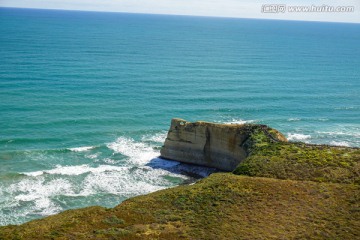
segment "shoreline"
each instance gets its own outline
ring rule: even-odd
[[[19,225],[11,225],[0,227],[0,239],[10,239],[17,236],[21,239],[35,239],[40,236],[45,239],[61,237],[83,239],[91,238],[106,239],[114,237],[122,239],[146,239],[160,235],[162,239],[172,239],[176,238],[192,239],[199,236],[201,240],[216,235],[225,238],[234,238],[238,234],[249,229],[257,229],[249,233],[254,238],[261,236],[273,236],[291,238],[299,236],[312,238],[318,236],[318,230],[328,238],[340,238],[347,239],[360,233],[360,211],[354,211],[360,207],[360,200],[355,197],[360,195],[360,148],[325,145],[308,144],[300,142],[274,141],[271,137],[282,137],[276,130],[256,124],[245,124],[231,127],[237,133],[245,126],[246,131],[241,132],[248,135],[244,144],[238,146],[246,146],[248,154],[232,172],[218,172],[198,180],[192,184],[181,185],[130,198],[113,208],[91,207],[64,211],[58,214],[35,220]],[[274,229],[264,228],[265,224],[281,226],[285,231],[273,233]],[[196,128],[207,124],[202,122],[190,128],[187,123],[182,126],[194,134]],[[334,224],[338,224],[348,231],[338,231]],[[313,219],[309,218],[310,215],[322,224],[313,224]],[[167,137],[174,136],[172,126]],[[269,129],[270,138],[262,129]],[[243,217],[254,215],[254,220]],[[269,217],[275,214],[276,218],[270,221]],[[227,225],[231,227],[231,231],[225,230]],[[177,146],[188,148],[187,144]],[[253,208],[259,203],[257,211]],[[201,142],[201,137],[197,136],[197,140]],[[233,144],[232,140],[225,144]],[[309,215],[302,220],[304,214]],[[227,132],[226,126],[222,131]],[[301,229],[310,229],[308,232]],[[195,220],[190,216],[196,216]],[[38,236],[33,234],[40,232]],[[180,131],[177,135],[182,136]]]

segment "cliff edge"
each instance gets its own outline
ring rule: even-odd
[[[170,128],[166,139],[164,145],[161,150],[161,157],[167,159],[210,167],[214,167],[221,170],[228,171],[233,171],[237,166],[241,162],[249,155],[251,146],[251,136],[259,131],[264,133],[268,141],[279,142],[287,142],[286,138],[281,133],[274,129],[272,129],[265,125],[249,124],[223,124],[204,122],[200,121],[196,122],[190,122],[177,118],[172,119]]]
[[[216,167],[234,171],[230,173],[216,173],[191,185],[184,185],[128,199],[114,208],[92,207],[67,211],[41,219],[31,221],[18,226],[12,225],[0,227],[0,239],[152,239],[357,239],[360,234],[360,148],[355,148],[309,144],[298,142],[288,142],[279,132],[264,125],[251,124],[237,125],[218,124],[202,122],[191,123],[181,119],[173,119],[167,138],[161,152],[161,156],[183,161]]]

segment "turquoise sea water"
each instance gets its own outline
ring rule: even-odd
[[[200,120],[233,123],[252,122],[270,125],[284,133],[290,140],[360,147],[360,24],[209,18],[131,14],[11,9],[0,8],[0,225],[15,224],[52,214],[68,209],[96,205],[111,207],[130,197],[193,181],[195,175],[207,176],[213,169],[183,165],[157,158],[172,117],[178,117],[193,121]]]

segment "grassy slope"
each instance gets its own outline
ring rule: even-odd
[[[360,233],[360,185],[346,184],[318,183],[306,181],[279,180],[275,179],[240,176],[229,173],[217,173],[193,185],[177,187],[130,199],[112,209],[106,209],[99,207],[93,207],[77,210],[72,210],[40,220],[36,220],[17,227],[6,227],[0,229],[0,238],[9,239],[103,239],[115,238],[128,239],[274,239],[355,239]]]
[[[263,126],[249,125],[249,129],[252,133],[245,145],[250,155],[233,173],[214,174],[193,185],[177,187],[130,199],[112,209],[93,207],[68,211],[39,220],[32,221],[19,226],[0,227],[0,239],[202,239],[356,239],[360,237],[360,149],[310,145],[277,141],[279,133]],[[249,176],[239,176],[234,174],[240,174]]]

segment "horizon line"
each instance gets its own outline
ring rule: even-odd
[[[225,16],[203,15],[179,14],[156,13],[146,12],[134,12],[112,11],[100,11],[96,10],[76,9],[71,9],[49,8],[43,8],[21,7],[16,7],[0,6],[0,8],[15,9],[23,9],[40,10],[61,11],[83,12],[109,13],[128,14],[136,14],[153,15],[170,16],[191,17],[215,18],[236,19],[260,20],[264,20],[285,21],[306,22],[328,23],[332,23],[353,24],[360,24],[360,22],[338,21],[327,21],[315,20],[283,19],[273,18],[241,17]]]

